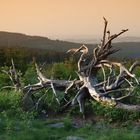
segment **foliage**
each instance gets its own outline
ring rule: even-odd
[[[1,91],[0,94],[0,116],[3,116],[5,118],[14,118],[18,119],[33,118],[35,117],[35,112],[24,112],[22,108],[22,104],[21,100],[22,98],[22,94],[19,92],[9,91],[5,90],[7,91]]]
[[[103,106],[96,102],[92,101],[91,100],[92,106],[93,111],[94,109],[94,114],[98,116],[103,116],[105,117],[107,122],[110,123],[119,121],[121,122],[125,122],[130,121],[139,120],[140,116],[140,113],[138,112],[133,111],[129,111],[118,109],[116,109],[110,106]]]
[[[31,49],[33,48],[20,47],[18,46],[12,47],[8,47],[4,46],[6,47],[0,47],[0,66],[10,66],[11,64],[11,59],[12,57],[16,65],[17,69],[21,69],[22,72],[25,72],[27,68],[29,63],[32,62],[32,61],[35,56],[37,62],[38,60],[41,63],[47,62],[45,63],[50,64],[54,62],[63,62],[64,60],[69,58],[69,55],[66,55],[66,51],[58,52],[60,51],[42,49],[35,48]]]
[[[33,84],[36,82],[37,82],[36,73],[35,68],[32,63],[28,66],[28,67],[26,71],[25,72],[24,77],[23,75],[22,81],[24,85]]]
[[[4,91],[0,93],[0,107],[1,111],[4,110],[8,110],[13,108],[14,109],[15,109],[20,106],[21,96],[21,94],[17,92],[9,91]]]
[[[3,89],[3,87],[11,85],[11,81],[10,81],[8,76],[3,73],[0,73],[0,91],[2,87]]]
[[[64,63],[60,62],[62,63],[54,63],[52,67],[53,73],[55,78],[58,79],[69,79],[70,77],[70,75],[73,80],[75,76],[76,78],[75,67],[76,67],[73,62],[71,62],[65,61]]]
[[[131,120],[137,120],[139,117],[139,113],[132,112],[128,112],[123,110],[113,109],[115,108],[101,106],[101,105],[93,101],[90,102],[86,102],[86,106],[87,114],[93,114],[98,115],[105,116],[108,122],[112,122],[118,120],[124,121]],[[23,114],[26,114],[25,116],[28,115],[24,112],[22,111],[21,104],[22,93],[14,92],[11,90],[2,89],[0,93],[0,110],[1,112],[6,111],[6,114],[15,116],[19,114],[22,114],[24,119],[24,116]],[[76,74],[74,70],[76,66],[74,61],[75,60],[72,59],[59,63],[50,64],[44,67],[44,71],[43,73],[50,78],[53,74],[53,78],[58,79],[69,79],[70,74],[71,75],[71,79],[75,79],[76,78]],[[52,91],[46,92],[46,90],[42,90],[37,92],[37,93],[33,95],[35,100],[38,100],[42,95],[46,94],[39,104],[39,110],[37,111],[41,112],[43,110],[44,110],[48,113],[52,113],[54,114],[58,112],[58,104],[55,99],[54,95]],[[31,63],[25,72],[22,77],[22,84],[24,85],[33,84],[37,82],[35,68],[32,63]],[[6,76],[2,73],[0,73],[0,87],[6,86],[9,81],[10,81],[7,76]],[[74,115],[79,114],[79,108],[77,107],[73,107],[70,111],[69,109],[69,114]],[[60,100],[64,97],[63,92],[57,91],[58,97]],[[136,89],[135,90],[135,95],[136,93],[139,97],[139,88],[138,88]],[[130,99],[134,102],[138,102],[139,100],[134,98]],[[101,70],[98,75],[100,80],[102,76],[102,74]],[[136,69],[136,73],[139,74],[139,69]],[[126,66],[129,67],[129,66],[130,65]],[[7,67],[3,68],[6,69],[6,68]],[[72,90],[71,93],[72,95]]]
[[[84,138],[88,140],[97,139],[101,139],[105,140],[112,139],[117,140],[121,138],[126,139],[131,139],[138,140],[140,136],[138,132],[139,132],[139,128],[134,129],[134,128],[131,124],[132,121],[139,121],[140,115],[139,113],[116,109],[110,107],[110,106],[106,107],[102,106],[98,103],[94,102],[95,101],[86,102],[86,112],[87,116],[95,118],[98,117],[102,117],[104,118],[103,122],[99,120],[95,120],[98,122],[96,124],[88,123],[85,124],[81,127],[75,129],[72,125],[72,121],[70,118],[73,116],[80,115],[78,106],[73,108],[67,112],[66,111],[66,116],[70,117],[64,117],[61,122],[65,124],[63,128],[50,128],[46,125],[53,122],[48,120],[49,121],[38,120],[41,116],[42,110],[45,110],[50,117],[50,113],[54,116],[57,114],[62,115],[58,109],[58,104],[55,99],[54,95],[51,90],[47,93],[46,90],[41,90],[34,94],[33,95],[35,100],[38,100],[42,95],[46,95],[42,100],[39,105],[39,109],[37,112],[34,108],[32,111],[28,112],[23,111],[22,106],[22,92],[15,92],[11,90],[4,89],[0,91],[0,139],[14,140],[17,139],[23,140],[26,139],[38,139],[42,140],[47,139],[65,139],[69,136],[76,136]],[[44,73],[50,78],[52,74],[54,78],[63,79],[68,79],[70,74],[72,79],[76,78],[76,74],[75,74],[74,70],[76,66],[74,60],[68,61],[62,63],[58,63],[50,64],[44,67]],[[22,77],[22,84],[27,85],[30,83],[34,83],[37,81],[36,76],[35,68],[31,63],[27,69],[24,73]],[[2,73],[0,73],[0,87],[6,86],[9,81],[8,77],[7,77]],[[107,125],[115,122],[120,123],[121,128],[111,128]],[[63,96],[63,92],[58,92],[58,98],[61,100]],[[135,94],[139,95],[139,89],[135,89]],[[102,73],[99,71],[99,77],[102,78]],[[138,99],[132,99],[135,101]],[[57,121],[53,121],[54,124]],[[139,74],[139,71],[136,72]]]

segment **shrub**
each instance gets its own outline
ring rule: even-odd
[[[33,84],[37,82],[37,76],[35,68],[32,64],[30,64],[27,69],[23,77],[22,81],[23,85]]]

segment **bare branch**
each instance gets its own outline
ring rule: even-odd
[[[104,46],[106,37],[107,24],[108,23],[105,17],[103,17],[105,26],[104,25],[104,30],[103,37],[102,46]]]
[[[57,102],[60,106],[60,102],[58,98],[55,90],[52,82],[51,83],[51,87],[55,96]]]
[[[115,34],[111,36],[110,37],[109,39],[105,44],[103,48],[106,48],[109,43],[116,38],[122,34],[128,31],[128,29],[123,29],[122,31],[117,34]]]
[[[36,110],[38,110],[39,106],[40,103],[43,98],[45,98],[46,94],[43,94],[38,100],[35,105]],[[50,88],[45,92],[47,93],[51,88]]]

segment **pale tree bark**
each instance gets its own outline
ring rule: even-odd
[[[83,83],[74,99],[73,100],[73,104],[77,103],[76,102],[76,100],[79,104],[80,108],[80,113],[81,111],[84,115],[84,107],[83,102],[85,102],[85,94],[87,94],[93,98],[91,99],[93,99],[102,104],[111,106],[115,108],[118,108],[130,110],[140,111],[140,105],[136,105],[126,104],[121,101],[126,98],[130,98],[135,95],[132,94],[137,84],[139,87],[139,82],[137,77],[132,73],[135,68],[140,65],[140,63],[138,62],[134,62],[130,68],[128,69],[122,64],[119,62],[111,62],[113,61],[107,59],[110,55],[118,51],[119,50],[116,50],[112,49],[112,41],[119,36],[129,30],[127,29],[123,30],[117,34],[111,35],[110,36],[110,31],[107,31],[107,26],[108,22],[104,17],[104,23],[105,23],[103,35],[103,40],[102,38],[101,44],[97,45],[98,46],[93,49],[93,55],[92,59],[88,64],[82,63],[81,64],[83,56],[87,56],[88,58],[87,52],[88,54],[88,49],[85,45],[80,47],[79,49],[72,49],[67,52],[73,52],[73,50],[75,55],[77,52],[81,53],[81,56],[78,62],[78,74],[79,78]],[[103,81],[99,83],[98,82],[97,75],[99,70],[102,70],[103,76]],[[109,94],[111,93],[116,94],[116,92],[124,92],[124,94],[119,97],[113,97]],[[116,75],[113,71],[117,68],[119,69],[119,74]],[[109,75],[106,75],[106,73],[105,69],[109,69],[110,71]],[[124,89],[123,84],[127,85]],[[83,90],[86,88],[86,91]],[[79,99],[80,96],[80,101]]]

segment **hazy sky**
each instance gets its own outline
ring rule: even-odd
[[[58,38],[60,39],[75,36],[88,36],[93,35],[93,37],[102,33],[103,27],[103,22],[102,17],[104,16],[108,19],[110,28],[112,32],[116,32],[124,28],[128,28],[131,30],[126,34],[129,36],[140,36],[140,0],[0,0],[0,30],[3,31],[18,32],[33,35],[39,35],[46,36],[54,38]]]

